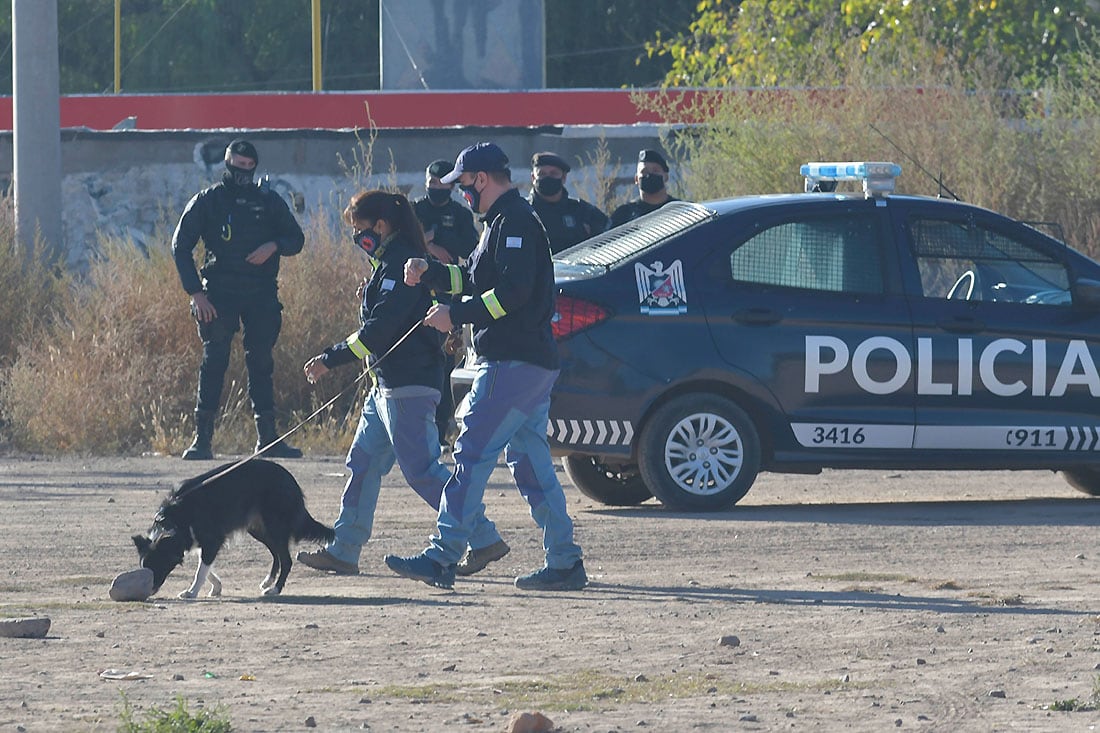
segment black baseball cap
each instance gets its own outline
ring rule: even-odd
[[[491,142],[482,142],[466,148],[461,152],[456,160],[454,169],[444,177],[440,179],[442,183],[451,183],[455,181],[465,172],[479,172],[502,171],[508,170],[508,158],[496,144]]]
[[[532,167],[537,168],[541,166],[551,166],[559,168],[564,173],[568,173],[571,169],[570,165],[560,156],[552,152],[547,151],[536,153],[532,158]]]
[[[644,149],[639,152],[638,159],[639,163],[654,163],[660,165],[665,172],[669,172],[669,167],[665,159],[657,150],[649,149]]]
[[[442,159],[438,159],[429,164],[426,169],[427,176],[441,179],[453,170],[454,166],[449,160]]]
[[[259,160],[255,146],[249,141],[242,139],[236,139],[229,143],[226,149],[226,159],[230,158],[230,154],[235,154],[249,158],[258,164]]]

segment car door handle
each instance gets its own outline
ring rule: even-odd
[[[943,330],[954,333],[977,333],[986,330],[984,322],[976,318],[967,316],[955,316],[948,318],[940,319],[936,324]]]
[[[782,318],[782,314],[772,309],[756,307],[741,310],[734,313],[732,318],[738,322],[747,325],[771,325],[779,322]]]

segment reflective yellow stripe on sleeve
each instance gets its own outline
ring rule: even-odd
[[[350,335],[345,342],[354,355],[360,359],[365,359],[370,353],[369,349],[359,340],[357,332]]]
[[[481,298],[491,317],[495,320],[499,319],[505,316],[506,312],[500,303],[495,293],[495,289],[490,289],[483,294]]]
[[[450,279],[450,286],[448,292],[450,294],[460,294],[463,290],[462,270],[457,266],[448,264],[447,267]]]

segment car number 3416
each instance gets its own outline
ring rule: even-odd
[[[814,444],[845,445],[861,445],[867,440],[862,427],[837,427],[815,426],[811,439]]]

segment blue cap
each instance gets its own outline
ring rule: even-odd
[[[456,160],[454,170],[440,179],[442,183],[448,184],[457,180],[463,172],[496,171],[508,170],[508,158],[496,143],[482,142],[466,148],[461,152]]]

